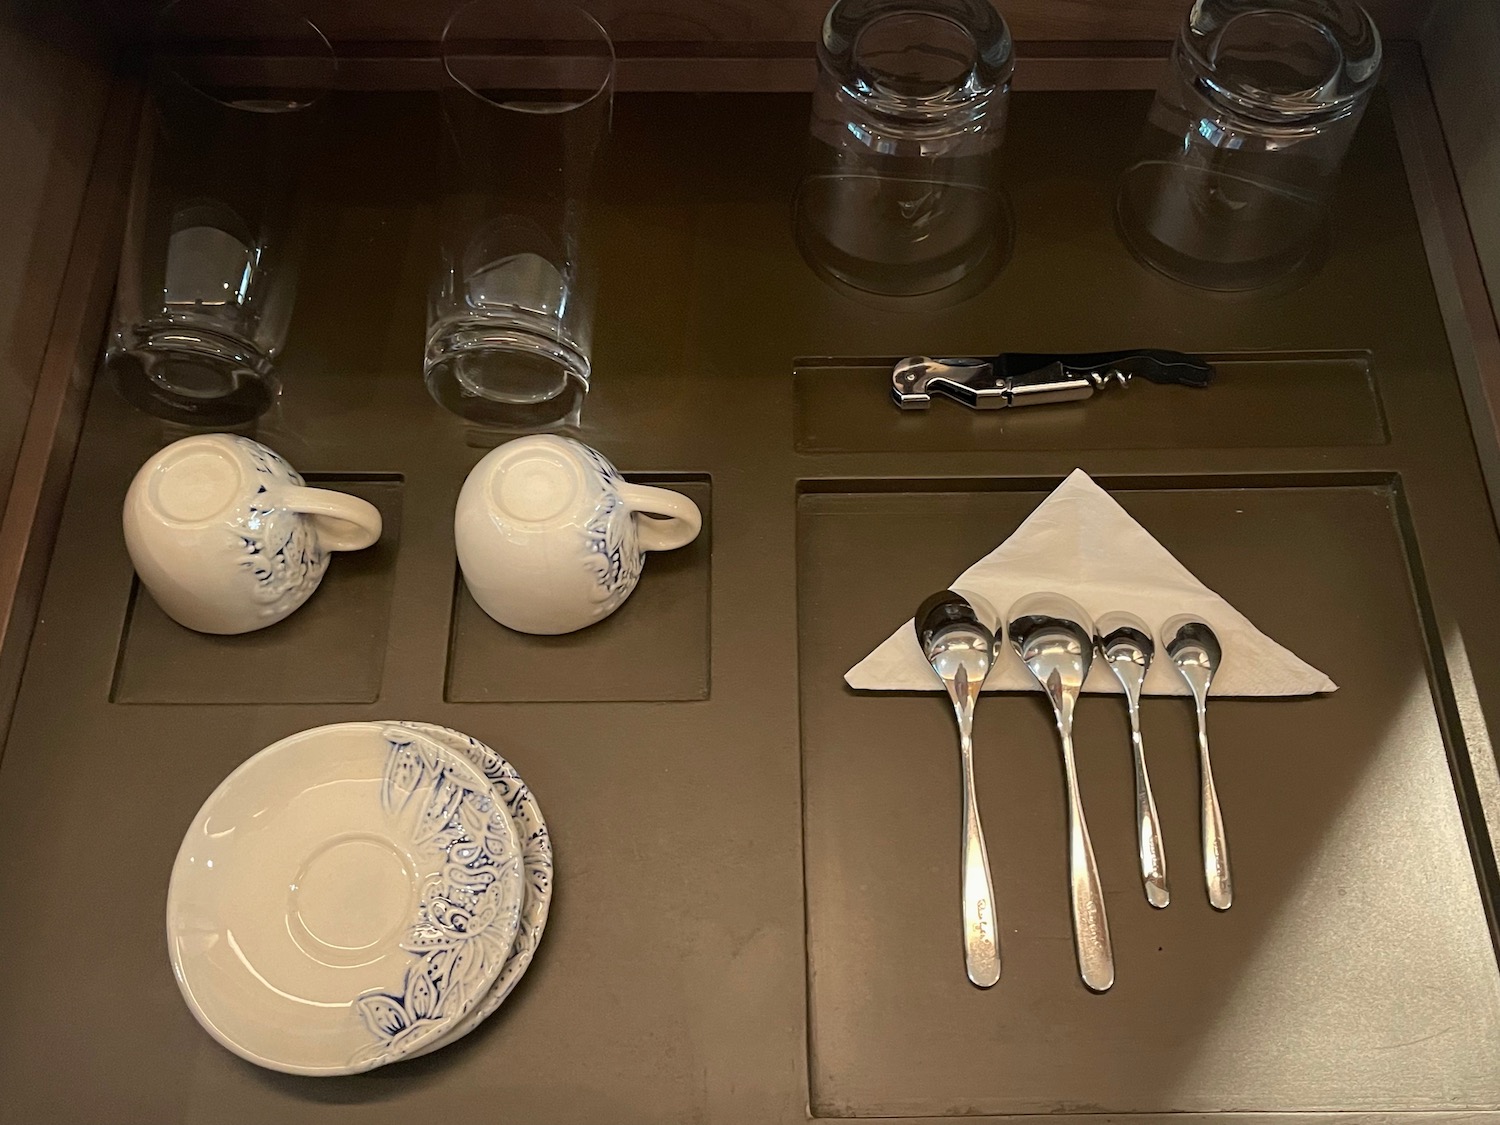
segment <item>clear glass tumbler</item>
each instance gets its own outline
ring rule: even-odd
[[[1382,52],[1378,31],[1366,12],[1350,0],[1196,0],[1171,52],[1169,72],[1156,96],[1134,158],[1120,183],[1116,207],[1121,235],[1136,255],[1168,276],[1195,286],[1223,290],[1253,289],[1279,279],[1301,266],[1319,242],[1342,160],[1378,78]]]
[[[440,262],[430,293],[424,371],[427,386],[438,403],[481,424],[514,429],[544,429],[577,424],[591,375],[590,336],[594,282],[582,235],[591,172],[610,124],[614,70],[613,46],[602,25],[566,0],[474,0],[455,12],[443,34],[442,55],[448,80],[441,94],[445,138],[441,169]]]
[[[313,24],[272,0],[178,0],[164,9],[154,25],[147,103],[142,120],[106,364],[123,396],[145,412],[191,424],[222,427],[252,420],[267,408],[279,390],[273,364],[285,343],[295,292],[300,236],[292,204],[296,177],[313,122],[312,109],[332,87],[337,66],[329,42]]]
[[[936,292],[975,274],[990,274],[1002,265],[1010,249],[1007,210],[998,175],[1013,64],[1011,36],[1005,22],[987,0],[838,0],[826,15],[817,51],[819,68],[812,110],[808,163],[793,207],[796,238],[805,258],[818,272],[866,292],[899,297]]]

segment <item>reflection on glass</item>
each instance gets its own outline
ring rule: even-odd
[[[123,395],[146,412],[188,423],[219,426],[248,422],[266,409],[278,391],[273,365],[285,341],[294,298],[299,241],[292,205],[293,187],[312,123],[311,109],[332,86],[336,66],[330,45],[314,25],[271,0],[179,0],[165,9],[155,23],[147,108],[143,118],[106,364]]]
[[[1259,287],[1292,272],[1308,258],[1322,232],[1339,167],[1378,76],[1382,50],[1376,27],[1362,8],[1348,0],[1200,0],[1191,9],[1172,52],[1169,73],[1155,99],[1134,158],[1118,189],[1117,211],[1121,233],[1135,254],[1171,277],[1203,288],[1234,290]]]
[[[440,264],[430,292],[424,372],[428,389],[443,406],[483,424],[516,429],[544,429],[577,424],[591,377],[590,336],[594,280],[582,232],[589,177],[610,121],[614,68],[613,48],[604,29],[583,10],[561,0],[474,0],[454,14],[443,36],[443,58],[448,82],[442,93],[444,144],[441,169]]]
[[[866,292],[914,296],[943,289],[973,273],[997,270],[1008,252],[1006,213],[997,175],[1013,66],[1009,29],[986,0],[839,0],[828,13],[818,47],[819,77],[814,99],[806,173],[797,192],[794,229],[805,258],[821,273]]]

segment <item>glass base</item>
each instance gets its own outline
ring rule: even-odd
[[[487,427],[529,431],[577,427],[589,385],[589,362],[580,350],[550,335],[539,334],[524,326],[466,319],[439,327],[429,339],[424,367],[426,385],[435,400],[454,413]]]
[[[239,341],[202,331],[177,329],[138,336],[131,342],[119,337],[106,353],[105,364],[120,394],[135,407],[153,416],[197,427],[231,427],[253,421],[268,409],[280,391],[269,360]]]

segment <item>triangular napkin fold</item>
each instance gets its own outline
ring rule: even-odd
[[[1074,598],[1093,616],[1120,609],[1135,613],[1156,630],[1170,617],[1182,613],[1198,615],[1215,629],[1224,650],[1224,662],[1211,687],[1214,696],[1297,696],[1337,690],[1331,679],[1259,631],[1249,620],[1199,581],[1082,470],[1075,470],[1002,544],[959,576],[950,586],[982,595],[1003,615],[1022,594],[1051,589]],[[922,654],[910,620],[845,675],[850,687],[865,690],[943,690]],[[1009,645],[1003,643],[1000,659],[985,685],[985,691],[1041,690]],[[1162,652],[1158,638],[1158,653],[1143,687],[1149,695],[1187,695],[1187,686]],[[1091,692],[1119,692],[1119,685],[1106,665],[1096,658],[1083,690]]]

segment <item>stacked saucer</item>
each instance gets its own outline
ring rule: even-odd
[[[351,1074],[434,1050],[466,1034],[500,1007],[531,961],[545,925],[551,894],[552,859],[549,835],[534,797],[510,764],[487,745],[447,728],[408,722],[355,722],[309,729],[263,749],[226,778],[197,813],[174,863],[167,905],[167,932],[174,975],[194,1017],[225,1047],[260,1066],[303,1075]]]

